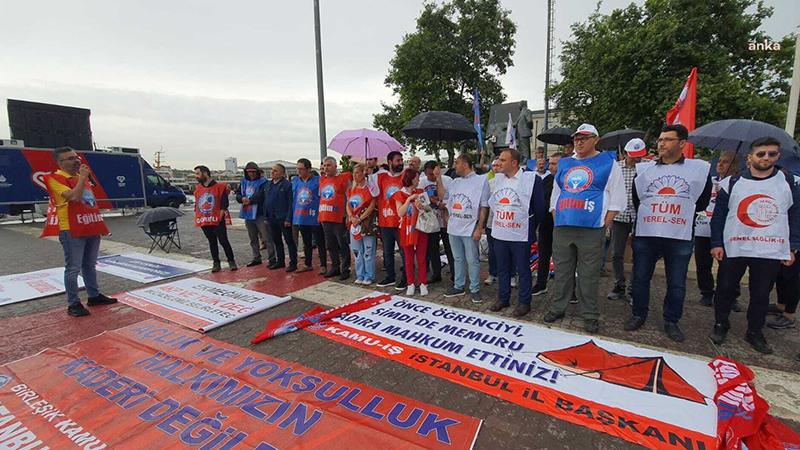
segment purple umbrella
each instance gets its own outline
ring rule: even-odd
[[[356,130],[345,130],[337,134],[331,141],[328,148],[337,152],[344,156],[349,156],[366,159],[376,157],[385,157],[392,151],[397,151],[401,152],[404,150],[403,146],[386,132],[367,129],[360,129]]]

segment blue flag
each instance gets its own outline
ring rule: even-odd
[[[483,151],[484,147],[484,142],[483,135],[480,122],[480,93],[477,87],[474,89],[473,106],[474,118],[473,125],[477,133],[478,148]]]

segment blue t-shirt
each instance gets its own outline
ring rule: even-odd
[[[299,176],[292,178],[293,218],[292,224],[296,225],[319,225],[318,219],[319,201],[319,186],[320,176],[314,176],[303,182]]]
[[[603,220],[603,210],[604,192],[610,176],[615,160],[601,153],[591,158],[585,159],[563,158],[559,161],[558,168],[554,181],[561,191],[555,207],[555,226],[568,226],[594,228],[602,228]]]

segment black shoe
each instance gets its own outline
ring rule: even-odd
[[[450,289],[444,293],[444,297],[449,298],[455,297],[462,296],[467,292],[464,288],[460,289],[452,288]]]
[[[289,273],[293,272],[297,270],[297,265],[295,264],[290,264],[285,270],[285,272]]]
[[[407,287],[407,281],[406,279],[402,279],[395,283],[395,290],[401,291],[406,289]]]
[[[498,300],[496,300],[491,306],[490,304],[489,310],[493,312],[498,312],[505,308],[509,307],[510,305],[506,303],[503,303]]]
[[[668,338],[676,342],[683,342],[685,339],[684,333],[682,331],[679,327],[677,323],[665,322],[664,325],[664,330]]]
[[[340,269],[331,269],[323,275],[325,279],[326,278],[330,278],[341,275],[341,272],[338,270]]]
[[[637,330],[643,326],[646,320],[645,318],[638,316],[632,316],[624,323],[624,331],[633,331]]]
[[[427,279],[427,283],[425,283],[429,285],[434,283],[441,282],[442,280],[441,276],[432,276]]]
[[[615,286],[612,290],[607,296],[607,299],[612,300],[618,300],[625,296],[625,287],[623,286]]]
[[[228,266],[229,264],[229,270],[232,271],[237,271],[238,269],[238,267],[235,261],[229,261]]]
[[[547,287],[545,286],[537,286],[535,287],[534,287],[532,292],[532,296],[537,296],[545,294],[547,291]]]
[[[351,274],[349,270],[344,270],[339,277],[340,278],[338,279],[343,281],[349,279],[350,275]]]
[[[285,264],[275,262],[277,263],[272,263],[267,266],[268,269],[270,270],[274,270],[282,268],[286,267],[285,266]]]
[[[68,315],[74,317],[78,317],[87,316],[91,313],[80,303],[75,304],[70,304],[67,309]]]
[[[391,286],[395,284],[395,280],[392,278],[384,278],[383,280],[378,283],[377,284],[378,287],[386,287]]]
[[[262,264],[262,260],[258,259],[255,259],[246,264],[246,267],[252,267],[257,266]]]
[[[738,299],[735,299],[731,307],[731,310],[734,312],[742,312],[743,310],[743,308],[740,303]]]
[[[517,306],[512,313],[513,316],[518,317],[524,316],[529,313],[531,309],[531,305],[529,304],[518,304]]]
[[[594,334],[598,332],[599,330],[599,321],[596,319],[585,319],[584,322],[584,330],[590,334]]]
[[[94,297],[89,297],[87,302],[88,306],[108,305],[116,303],[119,301],[115,298],[108,297],[101,293]]]
[[[713,343],[717,345],[723,344],[726,338],[729,328],[729,326],[720,323],[716,323],[713,328],[712,334],[711,334],[710,338]]]
[[[773,349],[767,342],[762,332],[761,331],[755,332],[750,332],[748,331],[745,336],[745,340],[750,343],[753,348],[759,352],[765,354],[773,354]]]
[[[699,303],[703,306],[709,307],[713,306],[713,296],[702,296]]]
[[[551,311],[549,311],[543,316],[543,321],[547,323],[552,323],[556,321],[565,317],[565,314],[562,312],[559,313]]]
[[[214,262],[211,271],[213,273],[220,272],[221,270],[221,266],[220,262]]]

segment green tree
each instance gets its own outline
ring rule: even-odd
[[[487,118],[490,105],[504,101],[505,96],[498,77],[504,74],[511,65],[514,52],[516,26],[510,18],[510,11],[501,8],[498,0],[450,0],[439,4],[431,2],[424,4],[414,32],[406,35],[396,47],[384,85],[391,88],[397,99],[395,104],[382,104],[382,112],[374,115],[373,126],[388,132],[413,152],[423,147],[427,154],[434,154],[439,161],[438,144],[447,149],[451,165],[458,143],[432,143],[407,138],[401,133],[402,126],[419,113],[434,110],[452,111],[471,118],[473,90],[477,87],[482,94],[481,116]]]
[[[705,2],[690,0],[647,0],[642,6],[633,4],[604,16],[595,11],[585,22],[572,25],[573,38],[564,44],[561,59],[562,81],[552,86],[550,92],[567,125],[575,125],[584,121],[594,123],[602,133],[625,127],[641,128],[651,138],[663,124],[667,110],[673,106],[692,67],[698,67],[696,124],[700,126],[711,121],[729,118],[752,118],[784,127],[794,42],[790,35],[780,40],[781,51],[750,50],[749,43],[774,40],[758,29],[773,10],[754,0],[713,0]]]

